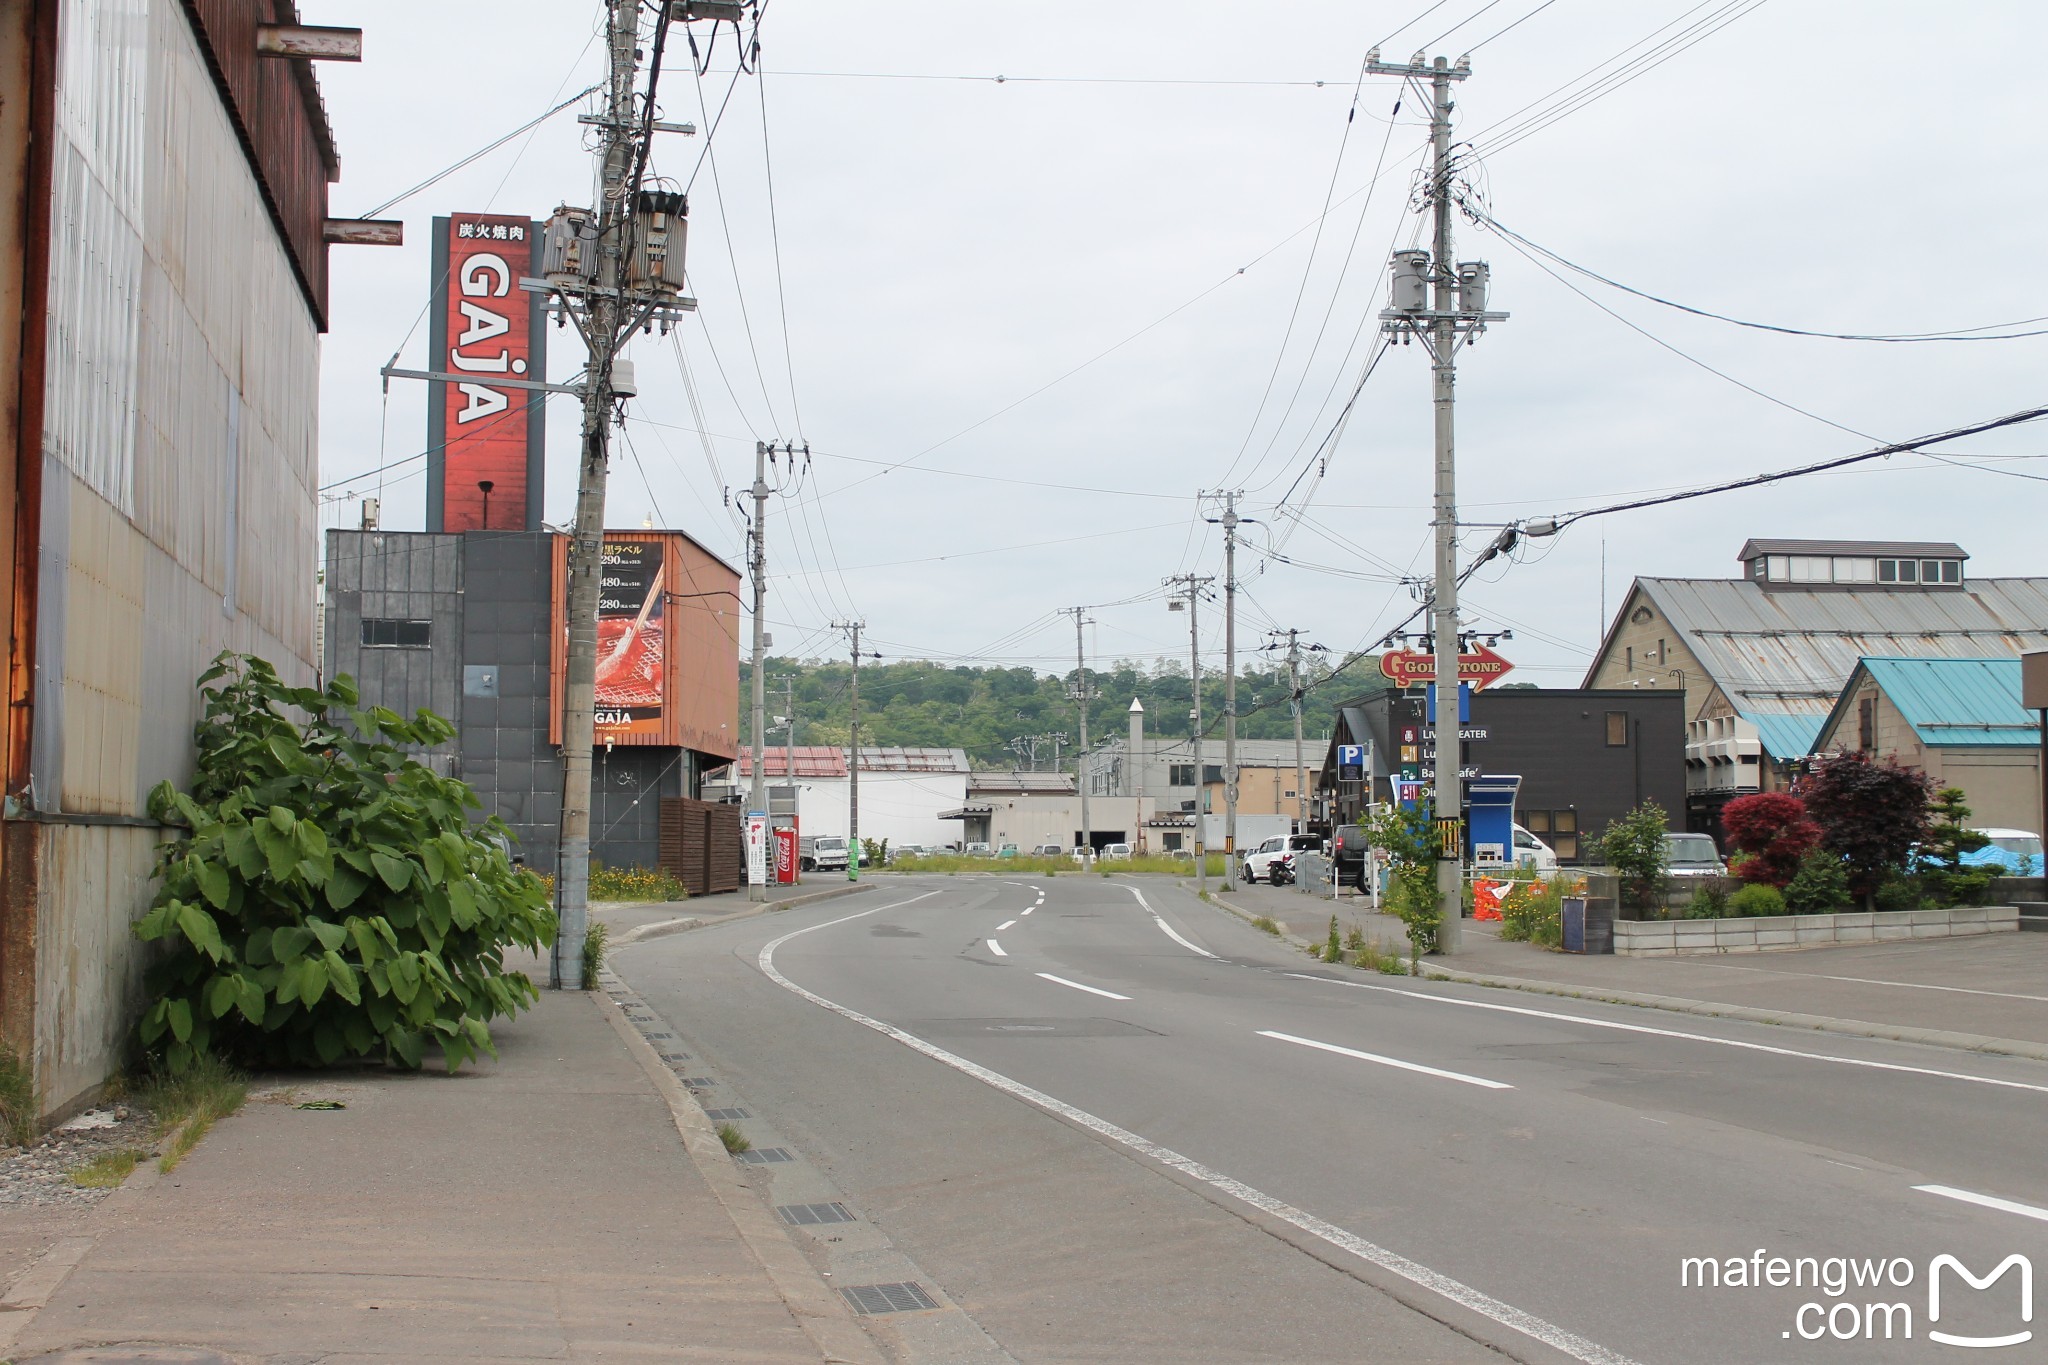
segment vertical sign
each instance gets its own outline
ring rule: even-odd
[[[769,879],[768,820],[766,812],[750,811],[745,816],[745,836],[747,860],[747,880],[749,885],[766,885]]]
[[[534,530],[541,529],[544,426],[540,390],[493,385],[493,379],[545,380],[545,310],[519,282],[538,273],[539,226],[523,216],[455,214],[435,220],[430,370],[461,376],[461,380],[430,385],[426,530],[452,533],[477,529]]]
[[[675,746],[686,742],[679,725],[678,655],[683,643],[676,627],[692,594],[682,538],[667,532],[607,532],[602,546],[597,629],[594,735],[596,745],[619,744]],[[551,742],[559,743],[566,654],[567,536],[556,536],[554,562]]]

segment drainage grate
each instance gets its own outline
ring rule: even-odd
[[[933,1309],[940,1307],[920,1285],[915,1281],[861,1286],[842,1286],[839,1291],[857,1313],[867,1315]]]
[[[673,1064],[690,1060],[690,1054],[684,1053],[678,1053],[663,1052],[658,1054],[663,1061]]]
[[[855,1217],[841,1204],[834,1202],[818,1204],[796,1204],[777,1207],[776,1211],[788,1224],[798,1226],[855,1222]]]
[[[700,1077],[685,1077],[681,1078],[683,1084],[693,1089],[697,1088],[710,1087],[716,1083],[713,1078],[698,1076]]]
[[[767,1148],[751,1148],[738,1154],[741,1161],[750,1164],[767,1164],[793,1162],[796,1158],[786,1149],[775,1147]]]
[[[742,1108],[717,1108],[705,1110],[706,1117],[714,1122],[729,1122],[747,1119],[751,1114]]]

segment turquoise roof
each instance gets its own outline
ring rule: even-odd
[[[1769,756],[1782,761],[1799,759],[1811,754],[1827,716],[1820,714],[1744,710],[1738,713],[1757,728],[1762,747]]]
[[[2037,717],[2021,705],[2021,662],[2017,657],[1956,659],[1936,658],[1872,657],[1861,660],[1860,665],[1897,708],[1924,745],[1935,746],[2035,746],[2042,741]]]

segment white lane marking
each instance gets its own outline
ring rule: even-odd
[[[1460,1082],[1492,1090],[1506,1090],[1515,1088],[1510,1084],[1438,1068],[1275,1031],[1258,1030],[1260,1036],[1288,1042],[1306,1047],[1404,1070]]]
[[[2048,1209],[1941,1185],[1930,1184],[1913,1186],[1915,1190],[2037,1220],[2048,1221]]]
[[[1194,952],[1207,958],[1216,959],[1217,955],[1193,943],[1172,927],[1150,904],[1138,888],[1126,885],[1122,888],[1131,893],[1153,918],[1160,929],[1176,942]]]
[[[986,941],[988,949],[996,956],[1003,957],[1008,955],[998,942],[992,938]]]
[[[783,976],[773,964],[775,950],[793,938],[895,906],[883,906],[791,932],[766,943],[757,956],[757,966],[777,985],[817,1006],[877,1032],[1011,1096],[1089,1130],[1397,1276],[1590,1365],[1634,1365],[1638,1362],[1356,1235],[1083,1110],[941,1048],[914,1035],[811,992]]]
[[[1120,1001],[1130,1001],[1132,997],[1093,987],[1045,972],[1040,972],[1035,974],[1048,981],[1099,996]]]
[[[1718,1045],[1726,1047],[1856,1067],[1962,1081],[1992,1086],[2048,1094],[2048,1085],[1952,1072],[1943,1070],[1779,1047],[1765,1044],[1576,1015],[1422,993],[1301,973],[1286,973],[1298,979],[1399,995],[1410,999],[1556,1020],[1587,1026]]]
[[[1004,922],[998,926],[996,932],[1001,932],[1014,926],[1018,921],[1013,919]]]
[[[2048,1003],[2048,996],[1981,989],[1835,975],[1786,971],[1709,962],[1702,964],[1730,970],[1772,975],[1794,980],[1801,979],[1821,979],[1861,984],[1873,984],[1890,987],[1919,989]]]
[[[1036,907],[1035,905],[1025,909],[1020,913],[1024,916],[1029,916]]]

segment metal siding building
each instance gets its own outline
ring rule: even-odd
[[[145,816],[146,793],[157,781],[190,779],[197,676],[223,648],[264,656],[293,684],[313,681],[319,336],[325,325],[327,187],[338,167],[311,71],[303,61],[255,56],[255,25],[297,21],[290,0],[17,0],[0,6],[0,181],[14,190],[0,205],[0,514],[9,587],[0,597],[10,643],[5,816],[0,839],[0,1042],[30,1065],[44,1110],[58,1112],[89,1098],[125,1058],[140,997],[141,948],[129,928],[151,897],[150,872],[163,831]]]

